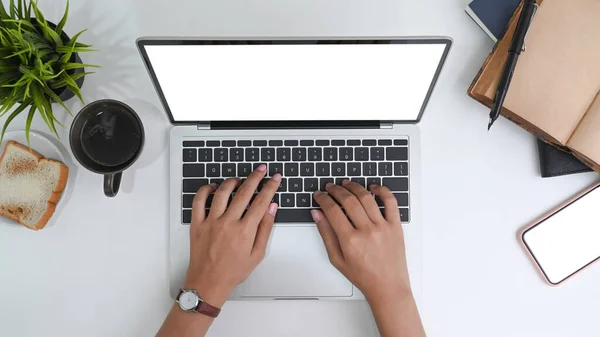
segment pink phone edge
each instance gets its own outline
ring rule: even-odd
[[[540,275],[547,284],[553,287],[558,287],[571,278],[595,264],[600,260],[597,260],[574,273],[556,284],[551,282],[545,274],[524,241],[523,236],[526,231],[555,214],[586,194],[599,187],[600,187],[600,183],[597,183],[592,186],[579,193],[543,215],[519,231],[518,236],[519,243],[526,252],[530,260],[534,265]]]

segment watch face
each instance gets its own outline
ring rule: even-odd
[[[188,311],[194,309],[198,304],[199,300],[197,296],[192,292],[183,292],[180,297],[179,299],[179,303],[182,309]]]

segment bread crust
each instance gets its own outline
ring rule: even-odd
[[[19,219],[18,216],[12,216],[12,213],[5,209],[4,207],[0,206],[0,215],[11,219],[32,230],[41,230],[45,227],[55,212],[57,203],[58,203],[66,187],[68,181],[69,169],[64,163],[54,160],[45,158],[37,152],[13,140],[6,142],[5,150],[0,158],[0,164],[2,163],[5,156],[8,152],[9,147],[13,146],[31,154],[37,159],[37,164],[39,165],[45,162],[50,163],[57,163],[60,167],[60,171],[58,181],[47,202],[46,211],[40,218],[36,224],[32,227],[28,226]]]

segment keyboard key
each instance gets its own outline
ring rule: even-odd
[[[299,207],[311,207],[311,201],[312,197],[311,194],[306,193],[296,194],[296,206]]]
[[[388,188],[392,191],[408,191],[408,178],[383,178],[383,186],[389,187]]]
[[[345,177],[343,178],[335,178],[335,184],[337,185],[341,185],[344,180],[349,180],[349,178]]]
[[[304,148],[293,148],[292,151],[292,160],[295,161],[306,161],[306,149]]]
[[[362,143],[363,146],[376,146],[377,142],[375,141],[377,140],[371,139],[367,140],[363,140]]]
[[[335,176],[345,176],[346,174],[346,164],[344,163],[333,163],[332,166],[332,175]]]
[[[259,162],[255,163],[253,163],[252,166],[252,170],[256,170],[258,166],[263,165],[263,164],[268,167],[269,166],[265,163]]]
[[[231,163],[227,163],[222,165],[222,176],[225,177],[237,177],[236,170],[236,164]]]
[[[311,161],[322,161],[322,148],[318,148],[312,147],[310,148],[308,148],[308,160]]]
[[[182,202],[183,208],[186,208],[191,209],[193,206],[193,202],[195,195],[196,194],[183,194],[183,197]]]
[[[383,140],[379,139],[381,140],[378,140],[378,145],[381,146],[391,146],[392,144],[392,140],[387,139]]]
[[[270,163],[269,166],[269,176],[272,176],[278,173],[283,175],[283,163]]]
[[[214,151],[214,161],[217,162],[227,162],[228,160],[228,150],[224,148],[216,148]]]
[[[325,148],[323,152],[324,154],[324,160],[327,161],[337,161],[338,159],[338,149],[329,147],[330,148]]]
[[[279,205],[280,203],[280,194],[278,193],[276,193],[271,201],[273,203],[275,203]]]
[[[302,192],[303,190],[303,182],[301,178],[290,178],[288,181],[288,188],[290,192]]]
[[[395,163],[394,164],[394,175],[397,176],[408,176],[408,163],[406,162],[397,162]]]
[[[277,192],[286,192],[288,191],[287,184],[287,179],[283,177],[278,188]]]
[[[353,149],[349,147],[343,147],[339,149],[339,159],[342,161],[352,161],[353,159]]]
[[[386,150],[387,160],[408,160],[408,148],[406,147],[388,147]]]
[[[374,147],[370,149],[370,160],[375,161],[381,161],[385,159],[384,156],[384,148],[380,147]]]
[[[301,146],[314,146],[314,141],[312,140],[301,140],[300,143]]]
[[[348,146],[359,146],[361,145],[361,141],[359,140],[348,140],[347,143]]]
[[[278,148],[277,151],[277,161],[290,161],[291,159],[291,149],[289,148]]]
[[[183,177],[204,177],[205,173],[205,165],[203,164],[184,164],[183,167]]]
[[[316,166],[316,175],[319,176],[330,176],[330,163],[317,163]]]
[[[410,221],[409,216],[409,209],[407,208],[400,208],[401,222],[405,222],[405,223]]]
[[[380,176],[392,176],[393,174],[393,167],[392,163],[388,162],[380,162],[378,166],[378,171]]]
[[[347,164],[347,171],[349,176],[356,177],[361,175],[361,163],[355,162],[351,162]]]
[[[265,185],[266,184],[268,183],[270,179],[268,178],[263,178],[259,183],[258,187],[257,188],[257,192],[261,192]]]
[[[213,159],[212,153],[213,155],[213,150],[211,149],[199,149],[198,152],[198,161],[201,162],[212,162],[212,157]]]
[[[203,147],[205,146],[205,142],[203,141],[184,141],[183,143],[183,147]]]
[[[331,143],[332,146],[345,146],[346,144],[345,140],[332,140]]]
[[[294,177],[299,175],[299,167],[298,163],[285,163],[284,168],[284,175],[288,177]]]
[[[322,178],[320,179],[319,190],[321,191],[325,191],[327,183],[334,183],[334,179],[332,178]]]
[[[314,173],[315,167],[313,163],[301,163],[300,166],[300,175],[303,176],[311,177],[315,175]]]
[[[399,206],[402,207],[408,207],[409,205],[409,197],[408,193],[394,193],[394,196],[397,200]]]
[[[294,207],[295,205],[295,196],[294,194],[286,193],[285,194],[281,194],[281,202],[280,206],[283,207]]]
[[[312,207],[317,208],[321,207],[320,206],[317,202],[314,197],[314,193],[313,192],[311,201]]]
[[[261,151],[261,161],[267,161],[267,162],[271,161],[275,161],[275,149],[273,148],[262,148]]]
[[[317,140],[316,143],[317,146],[328,146],[330,145],[330,141],[328,140]]]
[[[190,210],[183,210],[182,215],[182,223],[188,225],[186,224],[191,224],[192,215],[192,211]]]
[[[367,188],[372,185],[381,185],[381,178],[367,178]]]
[[[238,146],[243,147],[248,147],[252,145],[252,142],[249,140],[242,140],[238,141]]]
[[[371,176],[377,176],[377,164],[375,163],[363,163],[363,175],[366,176],[370,177]]]
[[[305,179],[304,180],[304,191],[307,192],[314,192],[318,190],[319,188],[318,178],[307,178]]]
[[[290,209],[286,209],[278,210],[275,220],[276,223],[314,223],[311,213],[310,209]]]
[[[268,144],[270,145],[268,146],[283,146],[283,141],[281,140],[270,140]]]
[[[369,149],[364,147],[358,147],[356,148],[355,149],[355,161],[365,161],[369,160]]]
[[[183,149],[183,155],[182,153],[183,162],[196,162],[197,160],[197,150],[195,149]]]
[[[396,139],[398,140],[394,140],[394,145],[397,146],[407,146],[408,144],[408,140],[404,139]]]
[[[219,147],[220,145],[220,141],[207,141],[206,144],[207,147]]]
[[[186,193],[196,193],[202,186],[206,185],[210,184],[209,183],[208,179],[184,179],[183,182],[183,192]]]
[[[262,147],[267,146],[267,141],[265,140],[256,140],[252,142],[254,146]]]
[[[364,187],[366,187],[366,182],[365,178],[352,178],[351,181],[356,183]]]
[[[245,151],[246,161],[255,162],[259,161],[259,149],[257,148],[247,148]]]
[[[240,148],[234,148],[230,149],[230,160],[233,162],[243,162],[244,160],[244,149]]]
[[[207,164],[206,171],[206,176],[209,177],[220,177],[221,175],[220,164],[210,163],[212,164]]]
[[[210,179],[210,183],[212,184],[216,184],[217,187],[221,185],[225,180],[220,178],[216,178],[218,179]]]
[[[298,143],[300,143],[296,140],[285,140],[284,143],[285,146],[298,146]]]
[[[232,140],[226,140],[228,141],[223,141],[222,144],[223,147],[236,147],[236,141]]]
[[[237,168],[239,177],[248,177],[252,172],[252,165],[249,163],[239,163]]]

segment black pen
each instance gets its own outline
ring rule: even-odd
[[[494,103],[491,109],[488,130],[489,130],[500,114],[504,102],[521,52],[525,51],[525,41],[528,30],[538,8],[536,0],[525,0],[523,7],[508,53],[508,57],[500,80],[496,91],[496,95]]]

